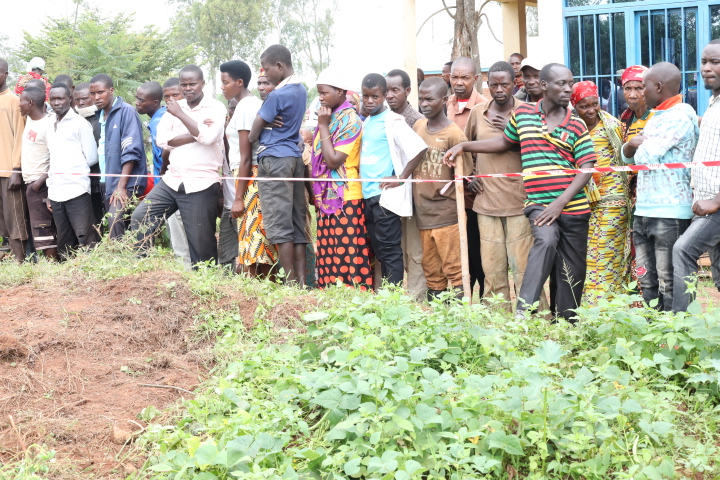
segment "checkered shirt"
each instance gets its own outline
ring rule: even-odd
[[[694,155],[693,162],[715,161],[720,160],[720,95],[710,98],[710,104],[702,119],[698,143]],[[720,191],[720,167],[712,167],[700,166],[692,170],[693,201],[713,199]]]

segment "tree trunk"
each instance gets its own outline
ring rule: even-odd
[[[454,20],[454,37],[452,55],[453,60],[462,56],[471,58],[474,62],[479,76],[476,85],[477,90],[481,90],[482,86],[482,80],[478,38],[478,33],[480,25],[480,16],[482,8],[488,3],[484,1],[479,11],[476,11],[476,0],[456,0],[456,8]]]

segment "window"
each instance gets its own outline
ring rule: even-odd
[[[595,82],[599,89],[600,99],[603,109],[615,115],[619,114],[625,108],[624,101],[619,86],[618,70],[625,68],[626,55],[625,48],[625,14],[621,12],[567,17],[567,31],[568,65],[574,74],[576,81],[587,80]]]
[[[685,101],[697,109],[697,82],[699,75],[698,66],[697,7],[642,11],[637,13],[640,34],[635,40],[640,45],[640,56],[642,64],[646,66],[665,61],[672,63],[682,72],[683,78],[682,92],[685,96]]]

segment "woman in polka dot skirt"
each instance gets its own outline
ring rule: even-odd
[[[318,125],[313,136],[312,151],[312,168],[314,203],[317,209],[317,267],[319,288],[340,283],[364,290],[373,289],[373,280],[370,244],[365,223],[361,184],[357,182],[345,182],[341,180],[359,178],[359,169],[362,123],[355,109],[346,99],[347,86],[340,73],[330,67],[321,73],[317,86],[321,104],[318,114]]]

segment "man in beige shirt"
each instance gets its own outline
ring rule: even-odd
[[[0,59],[0,205],[0,237],[8,239],[11,250],[17,261],[22,263],[25,255],[26,243],[29,233],[27,226],[27,211],[25,204],[21,165],[22,136],[24,129],[25,123],[20,111],[20,106],[19,98],[8,89],[7,82],[9,71],[7,60]]]
[[[507,302],[503,305],[508,312],[512,311],[508,269],[512,270],[514,283],[514,294],[518,295],[534,238],[528,218],[523,214],[526,195],[522,177],[501,178],[476,178],[469,187],[477,193],[473,206],[477,216],[480,234],[480,248],[483,271],[485,275],[484,297],[502,295]],[[467,122],[465,133],[469,141],[485,140],[503,136],[504,129],[517,107],[523,103],[512,96],[514,85],[514,69],[509,62],[497,62],[491,66],[488,75],[488,85],[492,100],[472,111]],[[509,150],[503,153],[489,154],[476,154],[476,174],[516,173],[523,171],[520,151]],[[541,297],[541,311],[548,307],[543,293]]]
[[[487,99],[476,90],[475,86],[479,77],[476,65],[473,60],[467,57],[460,57],[453,62],[451,69],[450,81],[453,94],[450,97],[447,104],[447,117],[462,129],[464,129],[471,111],[476,105],[481,105],[487,103]]]

